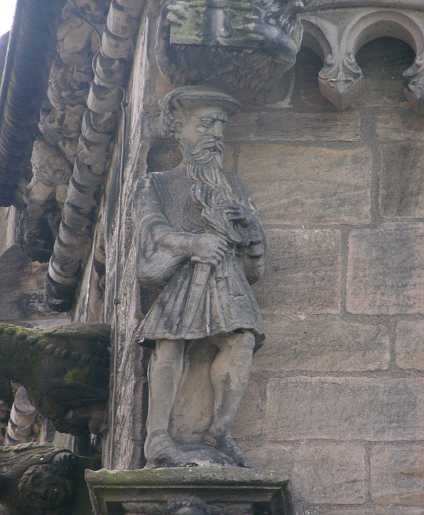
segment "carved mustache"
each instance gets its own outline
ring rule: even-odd
[[[224,154],[224,146],[223,142],[219,139],[213,138],[208,138],[200,141],[195,145],[192,151],[192,155],[194,159],[201,158],[205,157],[205,153],[215,152],[220,154]]]

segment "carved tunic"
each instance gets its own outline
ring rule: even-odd
[[[258,269],[261,259],[246,256],[246,249],[251,242],[249,234],[254,233],[255,242],[264,241],[264,233],[253,208],[237,176],[227,176],[235,201],[245,206],[251,215],[250,232],[224,219],[223,211],[213,205],[209,210],[195,201],[193,194],[200,183],[188,177],[184,168],[178,168],[170,172],[153,173],[141,184],[142,190],[139,196],[138,218],[140,225],[138,236],[138,276],[142,286],[160,286],[161,290],[139,328],[139,335],[143,340],[172,339],[193,340],[240,330],[250,330],[255,334],[258,345],[263,339],[263,322],[260,311],[250,284],[257,280],[259,275]],[[171,232],[178,233],[198,233],[211,232],[225,237],[230,249],[216,269],[206,264],[193,263],[189,258],[180,256],[177,251],[161,244],[161,239]]]

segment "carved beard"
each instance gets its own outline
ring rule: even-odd
[[[191,147],[187,153],[186,159],[187,173],[193,179],[216,189],[220,190],[232,199],[232,193],[231,188],[226,179],[223,171],[224,145],[222,141],[212,138],[206,138],[201,140],[195,145]]]

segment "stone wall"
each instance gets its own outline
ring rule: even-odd
[[[233,147],[230,159],[248,184],[264,220],[269,241],[269,258],[266,276],[256,290],[266,317],[267,339],[265,347],[258,352],[251,385],[238,421],[236,431],[253,463],[272,469],[290,477],[298,515],[420,515],[424,509],[424,354],[422,338],[424,331],[424,201],[422,181],[424,119],[411,111],[404,100],[401,75],[414,59],[410,49],[397,40],[380,40],[365,47],[357,57],[368,79],[359,107],[338,114],[319,94],[317,83],[320,61],[306,50],[299,57],[291,107],[270,106],[267,110],[243,112],[233,123],[227,136]]]

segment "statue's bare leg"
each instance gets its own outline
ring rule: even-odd
[[[169,466],[178,465],[182,455],[169,434],[170,419],[182,375],[184,362],[184,349],[185,345],[183,341],[161,340],[156,342],[155,349],[152,356],[149,368],[149,410],[147,424],[147,437],[145,445],[145,453],[149,465],[154,466],[164,465]]]
[[[254,334],[249,331],[242,332],[220,337],[217,341],[219,351],[211,367],[211,379],[214,392],[214,410],[212,422],[208,431],[207,439],[212,441],[219,449],[233,458],[237,465],[246,466],[246,462],[241,451],[231,436],[230,430],[243,396],[246,390],[251,370],[255,341]]]

